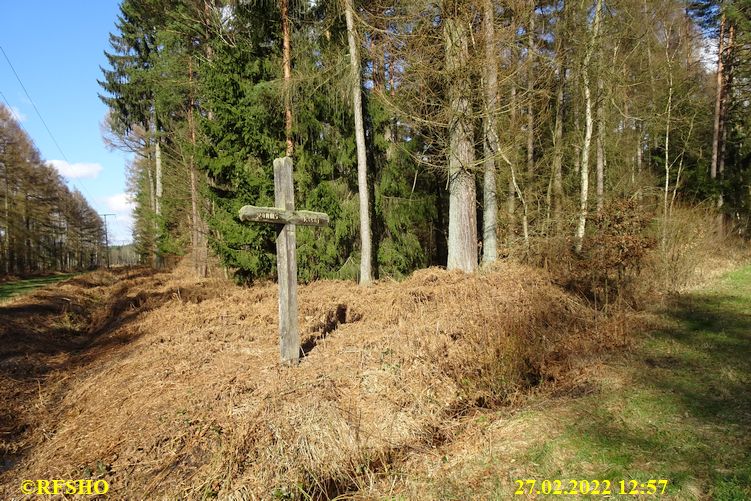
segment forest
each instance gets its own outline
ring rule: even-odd
[[[128,193],[135,203],[132,243],[108,249],[113,267],[0,284],[0,396],[0,497],[106,495],[113,499],[441,500],[584,497],[730,501],[751,499],[751,234],[751,137],[748,52],[751,0],[121,0],[94,94],[107,105],[100,131],[107,147],[127,153]],[[85,268],[101,262],[102,223],[78,193],[67,189],[6,111],[2,111],[1,232],[6,273]],[[291,165],[296,212],[288,206]]]
[[[0,105],[0,251],[0,281],[9,277],[45,274],[57,271],[89,270],[106,264],[106,237],[102,219],[77,189],[70,189],[54,167],[44,161],[32,140],[7,107]]]
[[[628,266],[628,258],[650,247],[668,248],[680,211],[692,207],[715,213],[711,226],[717,235],[749,236],[748,27],[751,4],[744,0],[444,1],[304,1],[124,0],[110,42],[99,95],[110,108],[103,130],[108,145],[133,153],[129,187],[137,204],[134,239],[141,262],[157,265],[190,254],[200,277],[219,267],[245,282],[274,274],[274,228],[240,224],[237,214],[243,204],[273,205],[272,159],[286,155],[293,157],[297,207],[329,213],[332,223],[328,228],[300,228],[298,238],[300,279],[347,278],[366,283],[377,277],[401,277],[432,264],[468,271],[510,255],[543,266],[566,255],[572,264],[602,258],[607,242],[620,256],[611,268]]]

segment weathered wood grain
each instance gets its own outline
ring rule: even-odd
[[[292,211],[275,207],[260,207],[248,205],[241,208],[239,215],[242,222],[254,222],[278,224],[290,224],[322,227],[329,225],[329,218],[327,214],[323,213],[308,211]]]
[[[287,224],[279,233],[276,240],[279,295],[279,322],[280,354],[283,363],[294,364],[298,362],[301,350],[297,314],[297,272],[296,249],[296,236],[294,224]],[[294,194],[292,166],[292,159],[288,157],[274,160],[275,206],[287,212],[294,211]]]

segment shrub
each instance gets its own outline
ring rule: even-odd
[[[551,271],[555,282],[567,289],[587,298],[599,307],[604,307],[615,300],[620,301],[634,302],[636,280],[640,275],[650,251],[655,245],[656,241],[650,229],[650,216],[636,201],[628,199],[615,199],[606,205],[603,209],[588,220],[588,229],[581,252],[575,252],[573,239],[569,237],[550,238],[537,242],[532,249],[533,261]]]

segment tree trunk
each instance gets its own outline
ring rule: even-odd
[[[556,109],[554,133],[553,172],[552,186],[553,194],[553,215],[556,234],[561,235],[563,227],[563,200],[564,196],[562,167],[563,161],[563,115],[565,84],[565,67],[560,67],[557,92],[556,97]]]
[[[294,149],[294,145],[292,137],[292,127],[291,88],[291,36],[289,18],[288,0],[280,0],[280,5],[283,39],[283,66],[284,88],[285,125],[286,147],[286,157],[292,157]]]
[[[194,156],[193,152],[196,147],[197,139],[194,113],[195,101],[192,94],[193,88],[193,61],[191,56],[188,61],[189,65],[189,78],[191,93],[187,118],[189,128],[192,150],[189,156],[188,166],[190,181],[191,203],[191,239],[194,270],[199,278],[203,278],[207,276],[208,270],[208,251],[205,227],[200,208],[201,196],[199,190]]]
[[[673,84],[672,72],[669,75],[669,91],[666,112],[666,118],[665,141],[664,145],[665,151],[664,165],[665,177],[664,181],[663,212],[662,247],[663,251],[666,251],[667,241],[668,219],[668,199],[670,175],[671,168],[669,151],[670,145],[671,122],[672,112]],[[669,67],[668,71],[671,71]]]
[[[643,136],[640,125],[637,125],[636,131],[637,133],[636,140],[636,177],[640,177],[642,171],[643,161]],[[634,179],[634,183],[637,181]]]
[[[398,120],[395,114],[385,128],[384,135],[388,146],[386,152],[386,160],[389,162],[396,160],[397,150],[397,144],[399,139],[398,134]],[[395,74],[395,57],[391,55],[391,60],[389,61],[388,82],[388,92],[393,100],[396,94],[394,72]]]
[[[601,59],[597,66],[598,90],[596,115],[597,119],[596,157],[596,184],[597,212],[600,213],[604,206],[604,184],[606,164],[606,159],[604,146],[605,138],[604,87],[602,78],[601,65]]]
[[[163,176],[162,163],[162,156],[160,140],[157,136],[155,139],[155,212],[157,216],[161,216],[161,201],[163,194],[163,187],[162,180]]]
[[[156,217],[154,222],[155,226],[155,260],[156,268],[162,268],[163,264],[161,253],[159,250],[159,242],[161,234],[161,202],[163,194],[163,190],[162,179],[163,175],[162,164],[162,157],[160,141],[159,137],[155,137],[155,211]]]
[[[727,128],[723,125],[721,131],[720,149],[717,170],[717,179],[721,182],[724,176],[725,158],[727,135]],[[724,204],[724,195],[722,187],[720,187],[717,199],[717,208],[720,212]],[[718,215],[718,230],[723,231],[723,227],[724,217],[721,212]]]
[[[152,212],[156,215],[156,202],[154,178],[152,171],[151,162],[149,157],[149,162],[146,163],[145,167],[146,171],[150,206]],[[156,243],[155,241],[149,242],[151,267],[157,267],[157,255],[155,247]],[[154,225],[154,240],[156,237],[156,225]]]
[[[465,27],[454,19],[445,19],[444,33],[446,46],[446,64],[451,83],[449,93],[449,138],[448,156],[449,196],[449,224],[447,269],[458,269],[468,272],[474,271],[477,266],[477,231],[475,207],[476,203],[476,192],[474,175],[471,171],[474,161],[473,121],[471,110],[471,87],[466,69],[469,59],[468,36]]]
[[[517,126],[518,104],[516,83],[512,83],[511,94],[511,128],[513,136],[513,153],[512,158],[509,162],[510,172],[510,176],[508,186],[508,208],[510,216],[510,236],[509,240],[511,241],[516,228],[516,218],[515,214],[516,206],[516,199],[518,198],[522,205],[523,210],[521,222],[523,239],[525,248],[529,249],[529,235],[528,210],[524,194],[519,185],[519,180],[516,173],[516,166],[519,160],[519,146],[516,141]]]
[[[716,82],[715,106],[711,163],[710,166],[710,175],[714,181],[717,177],[717,171],[719,155],[722,121],[724,81],[724,43],[726,19],[724,13],[721,20],[718,48],[718,56]]]
[[[510,119],[511,141],[513,147],[512,152],[509,173],[507,192],[507,204],[508,226],[507,243],[511,245],[517,232],[516,213],[516,188],[513,164],[517,161],[517,143],[516,139],[517,125],[517,101],[516,97],[517,91],[516,84],[512,82],[511,86],[510,105],[510,111],[511,115]]]
[[[23,222],[24,227],[22,260],[23,262],[22,271],[25,275],[30,271],[31,255],[30,230],[30,222],[31,220],[29,208],[29,196],[28,192],[24,192],[24,199]]]
[[[732,55],[735,33],[735,27],[731,24],[728,29],[729,34],[728,38],[728,42],[724,50],[724,54],[725,62],[723,62],[724,72],[724,80],[720,114],[721,118],[720,125],[721,135],[717,169],[717,179],[721,181],[724,177],[727,135],[727,128],[726,123],[733,76]],[[724,205],[724,195],[722,186],[720,186],[717,203],[718,214],[717,219],[717,229],[720,235],[725,234],[725,215],[721,212]]]
[[[523,214],[522,225],[524,239],[525,249],[529,251],[529,215],[528,206],[526,202],[530,198],[531,186],[533,185],[535,166],[535,161],[534,156],[535,152],[534,143],[535,137],[534,94],[534,67],[533,69],[535,46],[534,40],[535,24],[535,0],[529,0],[529,21],[527,29],[528,33],[527,62],[527,69],[526,73],[527,85],[527,112],[526,117],[527,121],[526,148],[526,162],[527,178],[525,184],[525,191],[519,191],[519,196],[524,210]]]
[[[561,235],[563,231],[563,205],[564,199],[562,166],[564,153],[563,143],[564,100],[567,68],[566,56],[563,47],[563,32],[557,35],[556,54],[556,60],[558,61],[557,76],[556,103],[555,120],[553,142],[553,157],[552,190],[553,194],[552,209],[556,235]],[[561,15],[564,28],[566,21],[566,8],[565,3]]]
[[[5,190],[4,206],[5,214],[5,223],[4,246],[4,267],[5,275],[10,275],[10,265],[11,255],[10,251],[11,233],[10,229],[11,227],[10,221],[9,202],[10,191],[9,190],[8,168],[7,164],[4,164]]]
[[[636,132],[636,177],[635,182],[640,181],[643,168],[644,135],[642,122],[636,119],[634,127]],[[639,185],[636,192],[637,200],[641,202],[642,198],[642,187]]]
[[[527,185],[531,184],[533,178],[535,165],[534,156],[534,136],[535,132],[534,125],[534,71],[533,67],[535,46],[534,40],[535,22],[535,0],[530,0],[528,31],[527,70],[526,74],[527,82],[527,146],[526,150],[527,158],[527,166],[528,180]]]
[[[573,126],[575,133],[577,139],[581,137],[581,112],[582,108],[580,99],[576,99],[572,104],[572,111],[574,119],[573,122]],[[578,140],[575,141],[573,146],[575,151],[574,174],[580,177],[582,145]]]
[[[497,127],[498,73],[495,51],[495,38],[493,5],[491,0],[484,0],[483,4],[484,22],[485,63],[486,67],[485,82],[485,98],[484,137],[483,147],[484,153],[483,204],[483,255],[482,260],[484,264],[495,262],[497,258],[497,210],[496,166],[499,147],[499,141]]]
[[[347,28],[351,67],[351,80],[357,154],[357,161],[361,249],[360,274],[360,285],[366,285],[372,282],[372,251],[369,196],[368,183],[367,153],[366,148],[363,116],[361,70],[359,48],[354,25],[353,0],[345,0],[345,13]]]
[[[581,253],[585,233],[588,210],[589,176],[589,155],[593,130],[592,102],[589,73],[592,55],[598,42],[601,18],[602,0],[597,0],[592,32],[586,51],[582,67],[582,72],[585,100],[585,136],[582,148],[580,172],[580,209],[579,220],[576,233],[576,251]]]
[[[149,164],[146,165],[147,181],[149,190],[148,191],[149,196],[150,208],[152,212],[156,213],[156,201],[154,183],[154,177],[151,168]]]

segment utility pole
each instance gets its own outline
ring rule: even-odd
[[[108,232],[107,217],[111,216],[113,217],[117,216],[114,214],[100,214],[104,219],[105,238],[106,254],[107,264],[107,268],[110,269],[110,252],[108,236]]]

